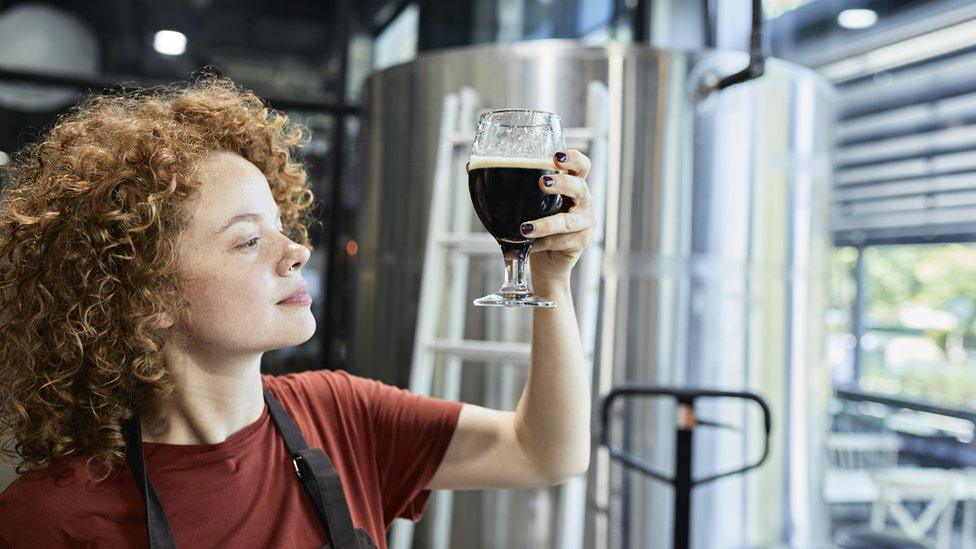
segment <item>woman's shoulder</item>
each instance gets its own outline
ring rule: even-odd
[[[18,539],[18,529],[28,528],[32,530],[46,531],[53,535],[67,535],[74,525],[88,516],[95,506],[101,506],[106,500],[121,499],[118,470],[102,480],[92,480],[87,473],[85,458],[72,456],[58,461],[44,468],[29,471],[19,475],[0,495],[0,534],[7,540]]]
[[[377,391],[378,381],[353,375],[341,370],[326,370],[322,369],[273,376],[269,375],[261,376],[264,387],[278,399],[285,408],[299,423],[321,433],[334,431],[340,426],[347,431],[361,431],[368,428],[369,419],[379,395]]]
[[[70,456],[58,460],[49,466],[20,474],[4,491],[0,492],[0,512],[12,506],[19,508],[31,504],[43,506],[62,505],[66,496],[108,492],[120,485],[119,473],[121,469],[117,469],[101,479],[92,479],[86,467],[86,460],[84,456]],[[99,470],[92,470],[92,475],[99,475]]]
[[[321,403],[332,401],[339,405],[360,399],[367,398],[374,385],[380,383],[374,380],[357,376],[342,370],[333,370],[321,369],[277,375],[262,375],[262,382],[265,388],[278,398],[284,401],[296,401],[307,402],[311,400]]]

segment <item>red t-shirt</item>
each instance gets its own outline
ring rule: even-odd
[[[320,447],[329,455],[342,480],[354,526],[366,530],[379,547],[386,547],[386,531],[396,517],[420,520],[431,492],[424,489],[440,464],[455,429],[462,403],[415,395],[401,389],[339,371],[319,370],[281,376],[262,375],[263,386],[276,396],[295,421],[310,447]],[[179,548],[216,547],[250,547],[319,548],[328,539],[295,472],[284,443],[266,407],[259,419],[218,444],[190,445],[144,443],[147,470],[161,500]],[[0,547],[147,547],[146,511],[129,467],[120,468],[105,481],[95,482],[87,479],[83,457],[75,457],[20,476],[0,496]]]

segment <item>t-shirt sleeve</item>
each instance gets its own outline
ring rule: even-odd
[[[350,384],[365,396],[369,411],[371,435],[374,445],[376,462],[382,494],[385,520],[389,525],[396,517],[417,521],[423,516],[431,491],[424,489],[439,468],[455,430],[463,403],[419,395],[378,381],[351,375],[341,371],[335,373],[348,377]]]

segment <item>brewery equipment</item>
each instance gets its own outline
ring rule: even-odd
[[[593,370],[594,402],[624,382],[754,392],[769,403],[774,425],[768,459],[761,468],[696,489],[690,520],[703,527],[692,532],[691,545],[699,548],[752,547],[815,543],[827,536],[826,514],[819,489],[828,381],[821,350],[830,169],[832,90],[809,69],[767,58],[763,77],[708,93],[701,84],[732,74],[748,64],[748,54],[728,51],[681,51],[617,44],[591,48],[572,41],[548,41],[462,48],[421,55],[417,60],[372,74],[364,84],[362,140],[362,202],[359,223],[358,285],[351,360],[356,372],[405,386],[408,378],[441,107],[444,96],[465,86],[476,89],[485,107],[520,107],[560,113],[565,127],[581,126],[587,82],[605,82],[610,94],[605,230],[604,254],[597,349]],[[589,473],[585,521],[560,520],[562,504],[552,490],[458,492],[454,499],[454,547],[582,546],[597,548],[668,548],[674,507],[670,490],[623,468],[595,444]],[[716,400],[699,405],[701,416],[722,419],[742,432],[703,434],[696,442],[693,472],[701,477],[739,467],[761,452],[764,435],[756,426],[756,411],[740,402]],[[616,411],[610,424],[621,447],[665,470],[673,470],[674,409],[654,403],[628,402]],[[461,400],[499,408],[513,407],[524,375],[508,366],[466,369]],[[526,342],[531,315],[470,307],[465,338],[498,338],[500,331]],[[498,288],[496,257],[472,278],[471,299]],[[427,544],[419,528],[417,548]]]

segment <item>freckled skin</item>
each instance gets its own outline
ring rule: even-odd
[[[307,263],[311,251],[283,235],[276,204],[265,176],[256,166],[234,153],[215,153],[201,161],[199,194],[190,200],[191,223],[179,239],[180,250],[179,271],[186,279],[190,323],[184,327],[191,335],[185,346],[175,334],[175,322],[184,322],[183,314],[168,315],[156,328],[162,332],[164,362],[176,381],[174,393],[162,400],[152,397],[142,404],[141,417],[143,441],[177,444],[216,444],[258,419],[264,408],[260,368],[262,355],[267,351],[298,345],[310,339],[317,328],[309,305],[277,305],[303,285],[302,267]],[[255,212],[259,217],[236,223],[219,232],[235,215]]]
[[[192,223],[180,240],[182,251],[181,270],[190,282],[187,295],[193,320],[194,345],[218,353],[231,352],[235,353],[260,352],[299,344],[309,339],[315,332],[315,321],[309,306],[282,306],[275,304],[302,284],[300,268],[309,259],[308,249],[292,241],[280,231],[277,207],[266,178],[258,168],[238,155],[230,153],[215,153],[201,165],[201,188],[192,212]],[[244,211],[262,214],[262,219],[238,222],[219,234],[214,234],[233,216]]]

